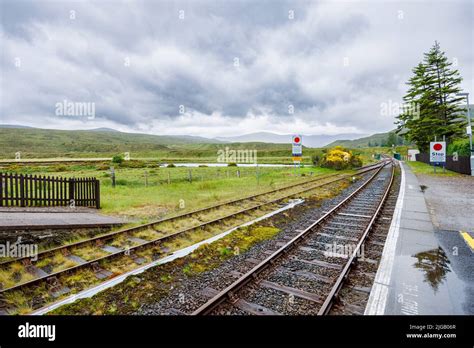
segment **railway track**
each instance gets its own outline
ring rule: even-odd
[[[146,250],[151,251],[151,260],[155,259],[167,252],[162,247],[164,243],[180,236],[191,235],[193,231],[200,230],[221,224],[227,220],[266,208],[270,208],[283,200],[348,178],[354,174],[332,174],[326,176],[276,189],[263,193],[239,199],[150,223],[110,233],[82,241],[43,251],[38,256],[38,260],[32,262],[30,258],[26,257],[8,261],[0,264],[0,270],[14,270],[12,274],[20,270],[28,275],[25,281],[21,281],[6,286],[0,284],[0,297],[17,290],[46,285],[46,289],[56,298],[72,290],[61,284],[60,277],[85,269],[91,269],[98,279],[108,279],[115,274],[101,267],[102,262],[126,257],[127,261],[137,266],[149,260],[139,253]],[[356,174],[361,174],[379,168],[379,164],[361,168]],[[224,214],[212,219],[206,219],[207,214],[215,212],[224,209]],[[175,222],[188,219],[187,224],[184,228],[176,230]],[[54,268],[54,263],[59,261],[63,262],[58,267]],[[83,252],[88,250],[88,255]]]
[[[354,266],[359,262],[372,262],[364,257],[364,242],[374,226],[389,195],[394,176],[394,165],[387,163],[375,172],[364,184],[307,228],[295,231],[287,238],[290,240],[276,250],[268,250],[263,256],[270,255],[262,260],[256,260],[256,265],[248,272],[239,276],[234,282],[219,292],[207,289],[210,298],[191,314],[196,315],[280,315],[324,315],[328,313],[338,298],[339,292]]]
[[[369,233],[364,244],[364,260],[355,264],[339,291],[337,300],[327,313],[329,315],[363,315],[369,298],[371,289],[374,282],[378,267],[383,251],[398,197],[398,193],[400,186],[400,177],[398,176],[392,185],[390,193],[383,206],[375,225]]]

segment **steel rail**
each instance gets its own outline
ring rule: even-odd
[[[18,284],[14,286],[6,288],[0,290],[0,294],[17,290],[37,284],[46,281],[51,278],[56,277],[77,271],[77,270],[85,268],[104,260],[111,260],[123,255],[129,255],[138,250],[153,245],[157,245],[167,240],[201,227],[220,222],[224,219],[254,210],[266,205],[272,204],[295,195],[337,182],[344,179],[354,174],[348,174],[331,181],[307,188],[297,192],[291,193],[290,195],[283,197],[248,208],[227,215],[180,231],[148,241],[144,243],[103,256],[47,275],[42,277],[39,277],[23,283]],[[40,254],[44,257],[45,253],[51,253],[63,250],[67,250],[76,246],[98,240],[103,241],[115,237],[116,231],[114,233],[63,246],[45,251]],[[386,164],[382,162],[376,165],[368,167],[361,172],[370,171],[379,168],[377,172]],[[119,232],[124,233],[137,232],[136,228],[124,230]],[[17,262],[22,259],[16,259],[8,262]],[[25,257],[24,259],[29,259],[29,257]]]
[[[376,177],[382,169],[389,162],[384,162],[372,176],[361,186],[342,201],[300,233],[284,245],[241,277],[224,289],[193,312],[191,315],[205,315],[210,313],[217,307],[228,299],[232,297],[234,293],[251,281],[257,278],[259,273],[260,273],[275,262],[278,258],[287,253],[293,248],[304,240],[315,227],[319,225],[350,201]]]

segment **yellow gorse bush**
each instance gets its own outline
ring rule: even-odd
[[[345,169],[354,166],[361,166],[361,161],[359,156],[354,156],[352,152],[340,146],[337,146],[332,149],[328,151],[321,162],[321,166],[336,169]]]

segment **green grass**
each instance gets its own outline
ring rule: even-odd
[[[258,184],[255,167],[209,167],[187,168],[180,167],[172,168],[128,168],[116,167],[116,188],[112,187],[109,171],[96,168],[104,168],[93,165],[75,165],[62,165],[59,169],[57,165],[45,166],[16,166],[11,168],[13,172],[60,177],[97,177],[101,182],[101,212],[112,215],[127,217],[134,221],[142,223],[164,217],[193,210],[269,190],[307,179],[312,176],[334,173],[332,169],[309,167],[296,169],[289,167],[260,167]],[[147,173],[148,186],[145,186],[145,173]],[[192,182],[189,182],[189,169],[192,174]],[[181,199],[184,203],[184,209],[180,204]],[[171,184],[167,183],[170,176]],[[241,176],[237,177],[237,170]]]
[[[462,174],[447,170],[443,174],[443,170],[441,166],[436,168],[436,173],[434,173],[433,166],[427,164],[422,162],[418,162],[406,161],[405,163],[410,166],[410,167],[415,174],[437,175],[438,176],[458,176]]]

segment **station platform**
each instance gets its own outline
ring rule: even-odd
[[[120,225],[125,222],[118,218],[99,214],[96,209],[80,208],[72,210],[68,208],[61,207],[39,208],[6,208],[4,207],[0,209],[0,231],[21,230],[31,230],[49,228],[49,229],[74,228],[102,227]]]
[[[399,195],[381,260],[365,311],[365,315],[433,315],[474,314],[474,252],[469,242],[474,236],[473,231],[441,230],[433,224],[433,211],[429,210],[418,179],[412,172],[409,166],[401,161],[401,185]]]

